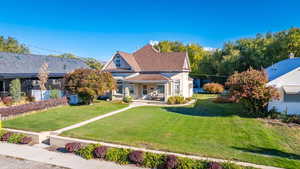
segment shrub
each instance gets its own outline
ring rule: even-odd
[[[125,96],[124,98],[123,96],[123,101],[126,103],[131,103],[133,99],[132,98],[131,96]]]
[[[31,96],[28,96],[24,99],[29,102],[34,102],[35,101],[35,97]]]
[[[72,142],[74,143],[67,143],[65,146],[65,148],[67,151],[72,153],[77,151],[81,148],[81,144],[76,142]]]
[[[192,99],[192,97],[187,97],[186,100],[186,102],[190,102]]]
[[[88,144],[88,145],[82,148],[80,148],[77,152],[76,150],[76,154],[81,156],[82,157],[86,159],[92,159],[94,156],[94,150],[101,145],[97,144]]]
[[[108,147],[106,146],[99,146],[101,147],[97,147],[94,151],[94,156],[97,158],[105,158],[106,152],[107,154]]]
[[[284,116],[284,118],[282,120],[283,122],[288,123],[293,123],[300,124],[300,116],[298,115],[288,115]]]
[[[260,117],[264,117],[268,116],[267,105],[270,100],[279,98],[279,94],[277,90],[272,86],[267,86],[268,79],[266,73],[263,71],[255,70],[251,68],[246,71],[239,73],[235,73],[229,77],[225,85],[228,86],[230,95],[237,101],[241,103],[246,110],[246,112],[253,116]]]
[[[19,143],[20,143],[22,138],[26,136],[22,134],[13,133],[8,139],[7,142],[16,144]]]
[[[60,98],[60,91],[56,89],[52,90],[50,90],[50,98],[52,99],[56,99]]]
[[[48,108],[53,107],[60,105],[64,105],[68,104],[68,100],[64,97],[65,98],[57,99],[52,99],[43,101],[35,102],[30,103],[17,106],[10,107],[0,108],[0,113],[2,116],[3,117],[8,117],[12,115],[17,115],[22,114],[28,112],[40,110]]]
[[[143,163],[144,157],[144,153],[141,151],[132,151],[129,155],[129,160],[135,164],[141,165]]]
[[[6,133],[8,132],[2,129],[0,129],[0,141],[2,137],[2,136]],[[0,122],[1,122],[1,121],[0,120]]]
[[[234,103],[235,101],[233,97],[227,96],[219,96],[213,100],[213,102],[218,103]]]
[[[195,160],[187,158],[178,158],[178,160],[177,169],[203,169],[205,168],[205,164],[207,164],[199,160]]]
[[[7,106],[11,106],[13,103],[13,98],[9,96],[5,96],[7,97],[3,97],[2,100],[3,104],[5,104]],[[1,112],[1,111],[0,110],[0,112]]]
[[[147,167],[148,168],[159,168],[163,166],[164,164],[164,155],[158,154],[147,152],[144,155],[143,166]]]
[[[30,144],[32,142],[32,138],[27,136],[21,138],[19,143],[22,144]]]
[[[3,134],[0,140],[3,141],[8,141],[9,139],[14,133],[10,132],[7,132]]]
[[[225,169],[242,169],[244,168],[240,166],[232,163],[226,162],[227,163],[222,163],[222,168]]]
[[[21,100],[21,83],[19,79],[14,79],[16,80],[12,80],[10,84],[10,90],[9,88],[10,94],[11,95],[14,102],[17,102]]]
[[[207,165],[207,169],[223,169],[223,168],[219,163],[215,162],[209,162]]]
[[[219,94],[224,92],[224,86],[218,83],[207,83],[203,86],[203,90],[204,90],[209,93],[214,94]]]
[[[171,96],[170,98],[169,96],[167,103],[170,104],[183,104],[187,102],[184,98],[185,97],[179,96]]]
[[[110,161],[114,161],[120,164],[128,164],[129,162],[128,156],[130,152],[128,149],[111,148],[107,151],[105,158],[106,160]]]
[[[168,169],[175,169],[177,166],[177,157],[174,155],[167,155],[166,157],[165,164],[165,168]]]

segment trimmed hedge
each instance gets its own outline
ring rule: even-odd
[[[188,158],[177,157],[174,155],[168,155],[132,150],[121,148],[115,148],[104,146],[97,144],[89,144],[85,146],[74,152],[78,155],[86,159],[99,158],[110,161],[113,161],[120,164],[135,164],[135,165],[149,168],[168,169],[255,169],[251,167],[243,167],[235,164],[229,163],[224,163],[210,162],[199,160],[192,159]],[[74,142],[70,144],[75,144]],[[69,145],[70,143],[66,144]],[[76,143],[79,144],[81,143]]]
[[[203,90],[205,91],[212,94],[219,94],[224,92],[224,86],[222,84],[216,83],[206,83],[205,85],[204,83]]]
[[[11,116],[18,115],[29,112],[34,111],[46,109],[52,107],[58,106],[60,105],[64,105],[68,104],[68,102],[67,98],[63,97],[65,98],[55,99],[51,99],[43,101],[34,102],[17,106],[8,107],[4,108],[0,108],[0,113],[2,117],[7,117]]]
[[[2,130],[0,128],[0,141],[4,141],[9,143],[20,144],[28,144],[32,142],[32,138],[23,134],[16,133],[10,132],[6,132],[8,131]]]
[[[188,102],[189,101],[184,98],[185,97],[179,96],[172,96],[168,98],[167,103],[170,104],[184,104]]]

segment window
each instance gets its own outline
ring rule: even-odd
[[[284,97],[284,101],[287,102],[300,102],[300,94],[285,94]]]
[[[159,94],[164,93],[164,85],[157,85],[157,89],[158,93],[161,93]]]
[[[174,91],[176,95],[179,95],[180,93],[180,80],[176,80],[174,83]]]
[[[123,94],[123,82],[121,81],[117,81],[117,88],[116,93],[121,94]]]
[[[52,84],[55,85],[59,85],[60,83],[61,82],[57,79],[52,79]]]
[[[129,95],[132,96],[134,95],[134,86],[132,85],[130,85],[128,86],[129,90]]]
[[[143,85],[143,92],[142,90],[143,95],[147,95],[148,91],[147,90],[147,86],[145,85]]]
[[[32,80],[32,86],[39,86],[39,80]]]
[[[116,67],[120,68],[119,67],[121,66],[121,61],[120,56],[116,56],[115,61]]]

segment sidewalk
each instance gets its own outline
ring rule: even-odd
[[[4,143],[0,142],[0,155],[4,156],[8,156],[33,161],[42,163],[49,164],[62,167],[74,169],[137,169],[139,168],[133,165],[122,165],[122,166],[112,162],[110,162],[99,160],[86,160],[81,157],[77,156],[73,154],[54,152],[49,151],[41,148],[28,146],[26,145],[20,145]]]

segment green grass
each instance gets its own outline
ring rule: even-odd
[[[199,99],[195,106],[179,107],[137,107],[121,113],[63,133],[62,135],[72,137],[132,145],[140,147],[172,151],[189,154],[193,154],[226,159],[245,161],[260,164],[289,168],[297,168],[300,164],[300,134],[299,129],[291,128],[284,126],[272,126],[261,120],[251,118],[241,117],[236,113],[242,111],[240,105],[234,104],[218,104],[211,102],[210,98],[216,97],[214,95],[198,95]]]
[[[48,110],[35,113],[23,116],[21,116],[11,120],[3,121],[3,127],[10,128],[19,129],[38,132],[43,131],[51,131],[66,127],[91,118],[119,109],[129,106],[126,104],[117,103],[102,101],[96,101],[93,105],[73,106],[65,106],[54,108],[48,109]]]

